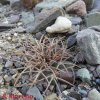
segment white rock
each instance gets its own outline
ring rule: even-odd
[[[11,40],[11,37],[6,38],[9,40]]]
[[[89,100],[100,100],[100,94],[96,89],[92,89],[89,93],[88,96]]]
[[[46,32],[51,33],[63,33],[67,32],[71,29],[72,25],[72,23],[69,19],[65,18],[67,17],[59,16],[56,20],[54,24],[46,28]]]
[[[17,37],[18,35],[18,33],[14,33],[14,36]]]

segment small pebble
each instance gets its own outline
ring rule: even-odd
[[[5,67],[12,67],[13,66],[13,62],[8,60],[5,65]]]
[[[18,33],[14,33],[14,36],[17,37],[18,35]]]
[[[8,37],[7,40],[11,40],[11,37]]]

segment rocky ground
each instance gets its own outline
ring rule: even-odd
[[[100,100],[100,41],[100,0],[0,0],[0,100]]]

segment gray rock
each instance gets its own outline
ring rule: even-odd
[[[88,14],[86,19],[87,27],[95,26],[96,25],[100,25],[100,12],[95,12]]]
[[[81,68],[83,69],[79,69],[76,73],[76,76],[80,78],[83,82],[89,82],[91,80],[91,76],[89,72],[86,68]]]
[[[57,17],[62,15],[63,14],[61,9],[56,8],[52,8],[50,9],[45,9],[40,12],[42,13],[40,13],[36,16],[35,17],[35,22],[31,25],[27,27],[26,31],[30,33],[36,33],[41,31],[45,29],[47,29],[45,28],[52,24]]]
[[[43,35],[43,33],[42,32],[38,32],[37,34],[36,32],[36,39],[40,40]]]
[[[93,8],[91,12],[98,12],[96,11],[100,12],[100,0],[94,0],[94,3]]]
[[[18,15],[12,15],[8,18],[8,22],[11,24],[17,23],[20,19],[20,16]]]
[[[15,28],[14,27],[14,32],[20,33],[24,33],[26,31],[24,27],[20,26]]]
[[[7,30],[15,27],[13,24],[4,24],[0,23],[0,32],[5,31]]]
[[[5,67],[12,67],[13,66],[13,62],[8,60],[5,65]]]
[[[10,4],[9,0],[0,0],[0,3],[4,5],[9,4]]]
[[[21,10],[22,6],[21,8],[21,0],[10,0],[10,5],[13,10]]]
[[[83,20],[79,17],[74,17],[70,18],[70,20],[71,21],[73,25],[77,25],[81,23],[82,21]]]
[[[0,64],[4,63],[3,62],[3,59],[0,55]]]
[[[96,79],[96,83],[100,86],[100,79]]]
[[[79,92],[83,97],[86,97],[87,95],[88,94],[86,90],[80,89]]]
[[[21,14],[22,17],[21,20],[24,26],[27,27],[34,24],[34,17],[33,12],[24,12],[24,10]]]
[[[89,100],[100,100],[100,94],[96,89],[92,89],[88,94],[88,96]]]
[[[16,68],[18,68],[22,67],[22,64],[19,62],[15,62],[14,64]]]
[[[27,92],[27,95],[31,95],[37,99],[35,100],[44,100],[42,95],[41,94],[39,90],[35,85],[32,89],[31,87]]]
[[[24,94],[26,94],[29,88],[30,87],[26,84],[24,84],[21,89],[21,93]]]
[[[96,64],[100,64],[100,51],[99,53],[100,49],[100,32],[96,31],[92,29],[87,29],[83,30],[78,33],[76,39],[77,37],[77,41],[81,51],[83,53],[84,57],[87,62],[87,63],[95,65]]]
[[[67,40],[67,47],[69,48],[73,46],[77,41],[76,38],[76,34],[69,36]]]
[[[78,63],[84,63],[85,61],[85,60],[84,56],[82,52],[80,52],[74,57],[73,62]]]
[[[37,4],[35,8],[39,10],[46,8],[51,8],[55,7],[62,8],[66,6],[68,6],[74,2],[78,0],[44,0],[44,1],[38,4]]]

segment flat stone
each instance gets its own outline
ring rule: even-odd
[[[51,8],[55,7],[62,8],[71,4],[76,1],[78,0],[44,0],[44,1],[36,5],[36,9],[40,10],[46,8]]]
[[[34,21],[34,17],[33,12],[27,12],[23,11],[21,14],[22,16],[21,20],[24,26],[26,27],[32,24],[33,26]]]
[[[76,34],[69,36],[67,40],[67,47],[69,48],[76,44],[77,40],[76,39]]]
[[[35,22],[26,28],[26,31],[30,33],[36,33],[46,29],[46,27],[47,27],[53,23],[57,17],[63,15],[62,10],[57,8],[53,8],[49,9],[45,9],[40,12],[42,13],[40,13],[36,16],[35,17]]]
[[[65,7],[66,12],[74,14],[72,13],[74,13],[78,15],[79,16],[85,16],[87,14],[86,7],[86,6],[84,2],[85,1],[79,0],[69,6],[67,7]]]
[[[11,15],[8,19],[9,24],[13,24],[18,22],[20,20],[20,16],[18,15]]]
[[[36,100],[44,100],[43,97],[40,92],[38,88],[36,86],[32,88],[31,88],[27,91],[27,95],[33,95],[31,96],[35,97]]]
[[[100,25],[100,12],[95,12],[88,14],[86,19],[87,27],[95,26],[96,25]]]
[[[77,41],[81,51],[83,53],[84,57],[87,62],[87,63],[95,65],[98,64],[100,64],[100,51],[99,53],[100,49],[100,32],[97,31],[92,29],[87,29],[83,30],[78,33],[76,39],[77,37]]]

